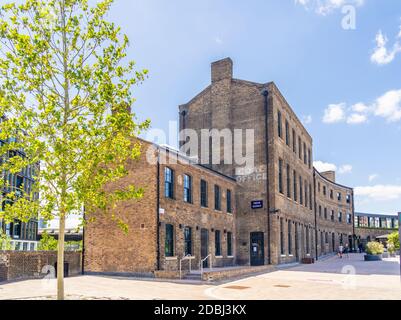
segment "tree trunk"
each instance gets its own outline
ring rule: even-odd
[[[64,300],[64,248],[65,226],[65,215],[61,213],[60,217],[59,224],[58,249],[57,256],[57,299],[60,300]]]

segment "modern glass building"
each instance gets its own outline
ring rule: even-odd
[[[24,168],[21,172],[14,174],[6,171],[0,172],[0,178],[4,180],[4,184],[0,185],[0,204],[1,202],[0,210],[4,210],[6,204],[10,201],[5,196],[11,192],[15,192],[19,196],[23,196],[30,197],[33,185],[34,185],[34,178],[39,169],[39,163]],[[0,227],[5,234],[10,236],[12,248],[18,250],[30,251],[37,249],[38,231],[38,223],[37,219],[33,219],[26,223],[16,220],[10,223],[6,223],[0,219]],[[7,154],[0,155],[0,162],[4,161],[9,158],[19,155],[17,156],[25,157],[24,150],[14,150],[6,152]],[[6,144],[14,141],[13,139],[3,140],[0,139],[0,147]],[[38,200],[39,196],[35,191],[32,195],[33,200]],[[0,121],[4,121],[4,117],[0,119],[0,120]]]
[[[355,228],[361,228],[382,229],[386,229],[390,231],[393,230],[398,229],[398,219],[397,215],[388,215],[374,214],[355,212]]]

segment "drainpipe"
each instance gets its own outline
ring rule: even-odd
[[[314,208],[315,232],[315,252],[316,262],[318,259],[318,234],[317,215],[317,211],[316,192],[316,173],[314,169],[313,170],[313,174],[314,192]]]
[[[271,234],[270,211],[270,197],[268,177],[269,177],[269,151],[268,153],[269,147],[268,149],[269,144],[268,123],[268,99],[269,93],[267,89],[262,90],[262,94],[264,97],[265,120],[265,147],[266,175],[266,195],[267,217],[267,233],[268,259],[268,263],[270,266],[271,262],[271,237],[270,232]]]
[[[157,188],[156,192],[157,194],[157,202],[156,207],[157,211],[156,214],[157,224],[156,222],[157,230],[156,248],[157,258],[157,270],[160,270],[160,150],[158,146],[157,149],[157,174],[156,178]]]
[[[351,248],[356,250],[355,243],[355,239],[356,235],[355,230],[355,220],[354,213],[355,215],[354,200],[354,192],[353,188],[351,192],[352,210],[352,221],[351,219],[352,224],[352,228],[353,232],[352,240],[353,248]]]
[[[84,275],[85,267],[85,232],[85,205],[83,208],[83,221],[84,223],[82,227],[82,244],[81,267],[81,271],[82,275]]]

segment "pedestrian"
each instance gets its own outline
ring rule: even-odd
[[[363,253],[363,244],[361,243],[360,242],[358,246],[359,248],[359,253]]]
[[[344,248],[342,244],[341,245],[340,243],[339,248],[338,254],[341,259],[342,257]]]
[[[350,251],[348,243],[347,242],[345,248],[344,252],[347,258],[349,258],[349,251]]]

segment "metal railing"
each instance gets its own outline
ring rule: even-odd
[[[189,272],[191,272],[191,263],[192,259],[193,259],[195,258],[191,255],[189,254],[185,256],[179,260],[179,271],[180,279],[182,279],[182,261],[187,260],[189,260]]]
[[[212,255],[210,254],[203,259],[201,259],[200,264],[201,275],[201,279],[203,279],[203,273],[204,269],[203,266],[203,262],[210,258],[210,269],[212,269],[212,258],[211,260]]]

